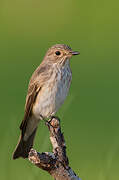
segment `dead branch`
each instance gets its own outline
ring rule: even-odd
[[[46,123],[46,124],[48,127],[50,134],[50,140],[53,147],[53,151],[52,153],[50,152],[40,153],[33,149],[31,149],[31,150],[28,157],[30,161],[38,167],[48,172],[54,179],[59,180],[80,180],[80,179],[69,166],[69,163],[68,158],[66,154],[66,147],[64,137],[61,131],[60,122],[59,118],[53,117],[51,120]]]

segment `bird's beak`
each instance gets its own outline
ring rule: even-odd
[[[81,53],[77,51],[71,51],[70,54],[75,55],[79,55]]]

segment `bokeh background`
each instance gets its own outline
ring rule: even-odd
[[[79,0],[62,0],[58,1],[54,0],[49,1],[43,0],[0,0],[0,180],[27,180],[25,179],[34,180],[38,179],[47,180],[51,180],[50,175],[34,166],[27,160],[19,159],[15,161],[12,160],[12,153],[16,145],[20,133],[19,126],[23,117],[25,100],[29,78],[36,67],[40,64],[47,49],[51,46],[58,43],[64,43],[70,45],[75,50],[80,50],[80,56],[73,57],[71,61],[71,66],[73,74],[73,80],[69,95],[57,115],[61,118],[61,123],[67,145],[67,151],[71,166],[82,180],[119,180],[119,49],[119,28],[118,5],[116,1],[106,0],[87,0],[83,1]],[[41,122],[35,141],[35,147],[39,152],[52,150],[49,140],[49,134],[47,128]]]

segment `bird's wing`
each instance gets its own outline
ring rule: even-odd
[[[20,128],[22,131],[22,135],[24,135],[28,121],[32,113],[32,108],[38,94],[41,89],[41,87],[38,87],[38,85],[34,83],[35,84],[30,84],[28,89],[28,93],[26,98],[25,111],[23,120],[20,126]]]
[[[45,83],[47,83],[48,78],[51,76],[50,65],[43,63],[35,70],[35,71],[32,76],[29,84],[27,96],[26,98],[25,111],[23,120],[20,126],[21,131],[22,129],[22,134],[23,136],[26,130],[26,127],[31,115],[32,115],[32,111],[33,105],[34,104],[36,99],[39,92],[42,88]]]

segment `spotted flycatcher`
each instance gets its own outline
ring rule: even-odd
[[[72,56],[73,55],[77,55],[80,53],[72,50],[69,46],[62,44],[58,44],[53,46],[47,51],[47,52],[42,62],[38,68],[36,69],[31,78],[29,83],[28,92],[26,98],[26,100],[24,118],[20,126],[21,134],[18,144],[15,150],[13,155],[13,159],[15,159],[21,157],[25,158],[28,157],[28,154],[33,145],[33,142],[38,125],[39,121],[42,119],[44,119],[52,117],[58,110],[63,103],[68,93],[72,77],[72,75],[70,67],[70,63],[69,61]]]

